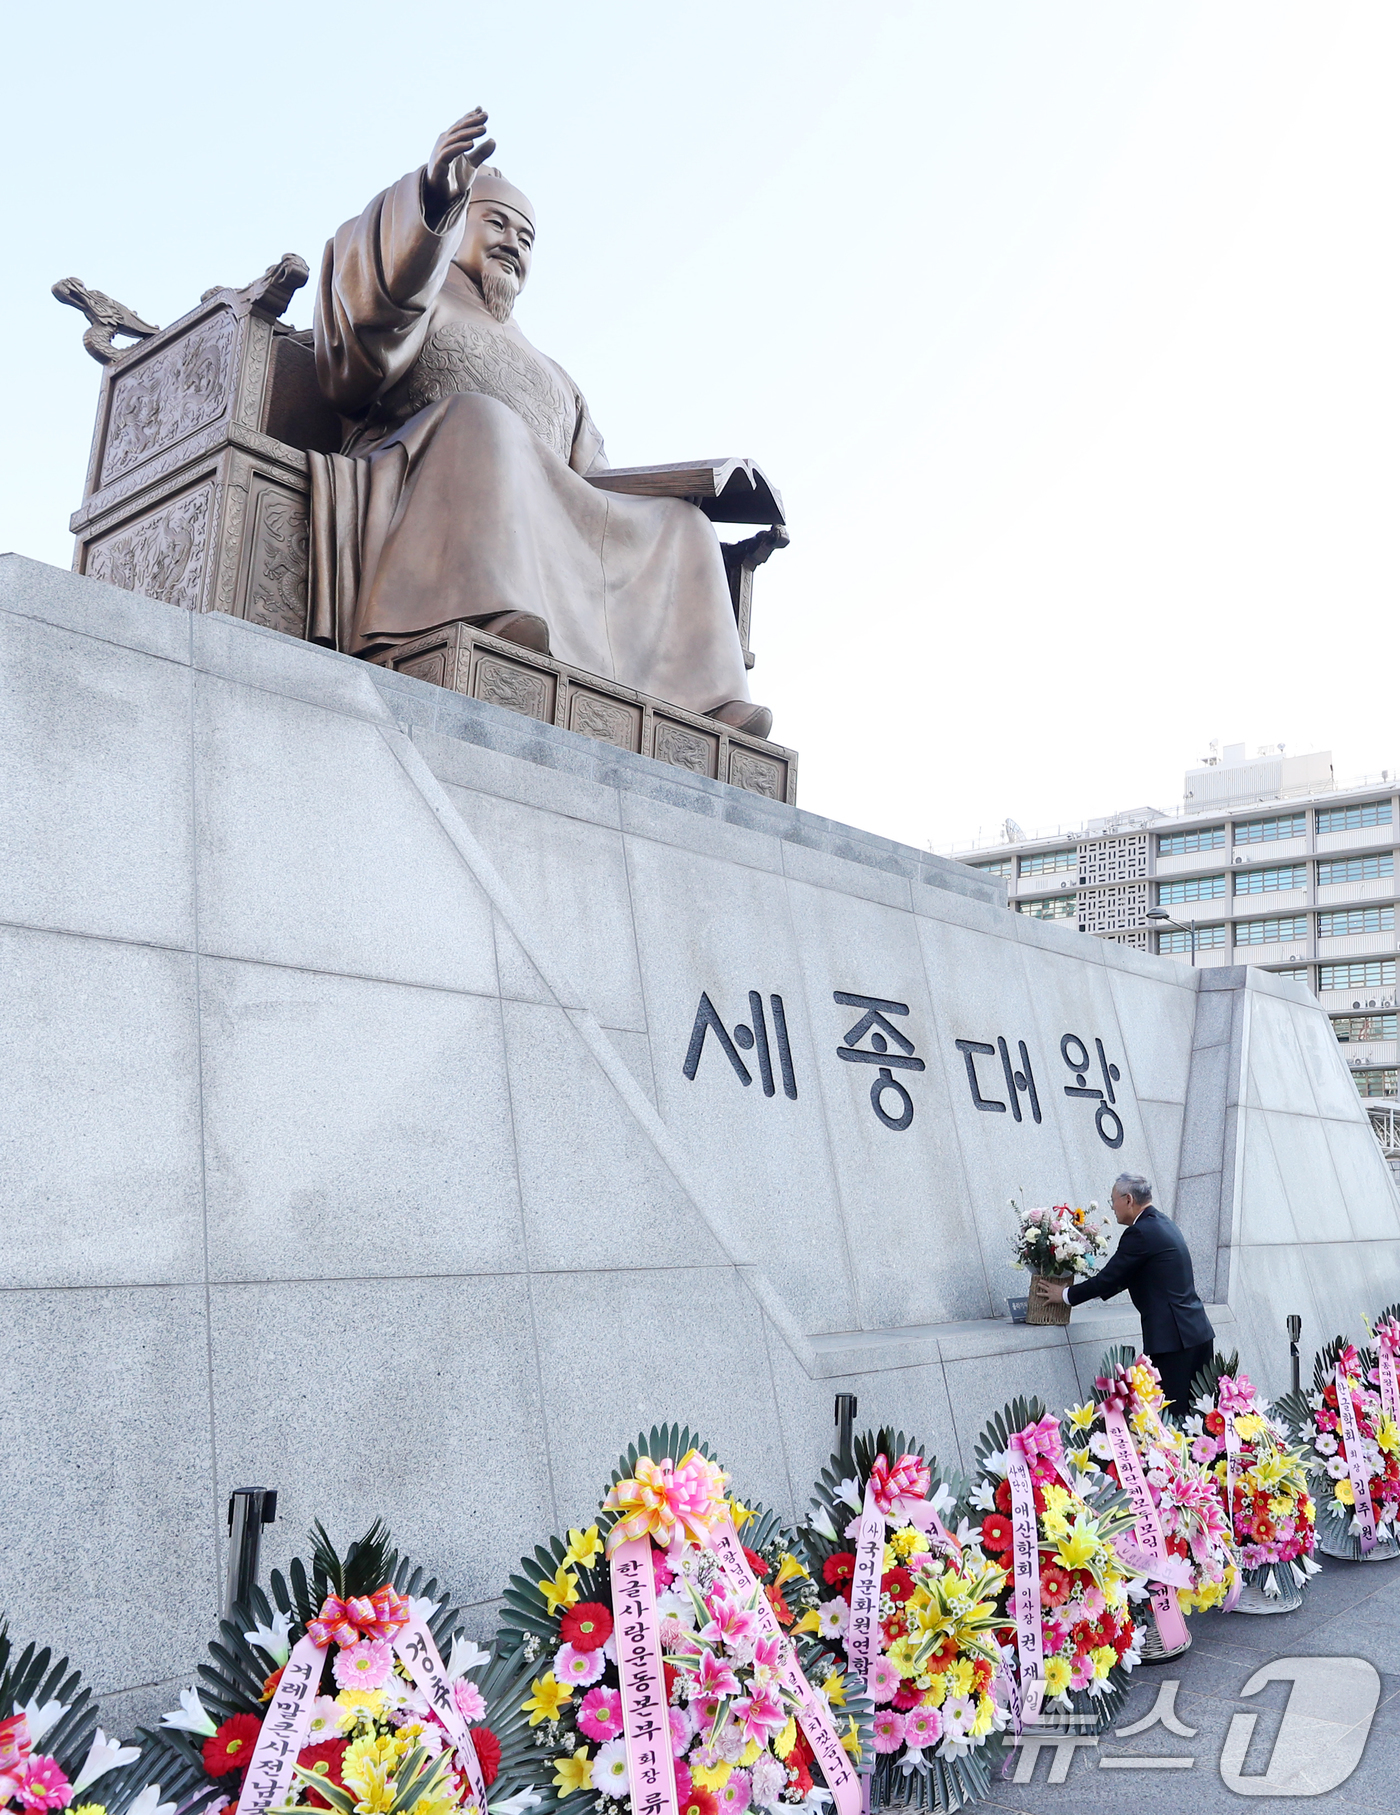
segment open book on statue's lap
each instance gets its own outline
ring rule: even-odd
[[[638,496],[682,498],[694,504],[715,522],[777,525],[785,523],[780,492],[772,486],[756,463],[739,458],[723,458],[666,464],[612,468],[587,475],[589,482],[598,488]]]

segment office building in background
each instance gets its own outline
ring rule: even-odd
[[[1013,911],[1062,922],[1086,933],[1202,966],[1254,964],[1307,985],[1325,1007],[1363,1098],[1397,1098],[1396,859],[1400,828],[1400,778],[1393,769],[1337,786],[1330,751],[1288,757],[1280,747],[1247,759],[1244,745],[1233,745],[1185,775],[1183,806],[1173,814],[1145,806],[1089,822],[1077,832],[1029,836],[1008,820],[1002,844],[949,854],[1006,882]]]

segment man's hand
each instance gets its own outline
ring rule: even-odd
[[[437,230],[451,211],[469,192],[476,168],[488,160],[496,147],[496,142],[490,138],[477,145],[485,130],[488,115],[477,106],[439,136],[426,166],[423,189],[425,215],[429,226]]]
[[[1043,1301],[1049,1305],[1059,1305],[1065,1302],[1067,1287],[1065,1282],[1046,1279],[1042,1287]]]

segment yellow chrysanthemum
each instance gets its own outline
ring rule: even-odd
[[[560,1566],[554,1578],[545,1578],[538,1583],[539,1590],[546,1600],[548,1612],[552,1616],[576,1604],[579,1598],[577,1578],[570,1569],[567,1560]]]
[[[1116,1652],[1112,1646],[1100,1646],[1090,1653],[1096,1679],[1105,1679],[1116,1662]]]
[[[1046,1693],[1050,1696],[1058,1695],[1069,1687],[1071,1679],[1071,1667],[1063,1657],[1050,1657],[1045,1664],[1045,1675]]]
[[[1092,1427],[1098,1408],[1094,1403],[1088,1403],[1071,1407],[1067,1413],[1068,1419],[1072,1427],[1078,1430],[1088,1430]]]
[[[914,1640],[907,1636],[903,1636],[889,1646],[886,1655],[891,1664],[897,1669],[902,1677],[912,1677],[917,1671],[919,1667],[916,1657],[917,1647]]]
[[[750,1768],[757,1760],[761,1752],[762,1748],[757,1741],[751,1739],[738,1759],[738,1764],[745,1769]]]
[[[1264,1434],[1264,1425],[1262,1419],[1255,1413],[1244,1413],[1235,1418],[1235,1430],[1245,1442],[1252,1442]]]
[[[583,1530],[570,1530],[564,1563],[586,1567],[590,1566],[602,1552],[603,1546],[596,1523]]]
[[[572,1755],[562,1755],[555,1758],[554,1787],[561,1798],[592,1787],[592,1761],[586,1746],[582,1746]]]
[[[941,1706],[946,1698],[948,1691],[946,1679],[946,1673],[938,1672],[934,1677],[930,1686],[921,1699],[922,1704],[936,1708]]]
[[[952,1693],[956,1696],[965,1696],[971,1691],[973,1680],[973,1664],[968,1658],[959,1658],[949,1668],[946,1673]]]
[[[887,1571],[897,1566],[900,1560],[894,1548],[893,1544],[887,1541],[883,1548],[882,1570]]]
[[[572,1699],[572,1688],[557,1682],[552,1671],[531,1683],[532,1694],[521,1705],[529,1718],[529,1724],[533,1727],[545,1720],[557,1720],[560,1710]]]
[[[773,1740],[773,1749],[776,1756],[785,1760],[795,1745],[797,1728],[795,1718],[790,1716],[786,1723]]]
[[[1354,1506],[1354,1493],[1350,1479],[1343,1478],[1335,1483],[1333,1491],[1335,1500],[1347,1507]]]
[[[995,1713],[994,1703],[991,1697],[984,1693],[978,1697],[976,1716],[971,1731],[973,1737],[980,1738],[990,1732],[993,1725]]]
[[[731,1775],[734,1766],[723,1762],[708,1767],[692,1763],[691,1768],[692,1783],[697,1787],[708,1790],[717,1791],[726,1785]]]

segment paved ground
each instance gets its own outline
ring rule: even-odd
[[[993,1805],[1020,1815],[1087,1810],[1186,1811],[1191,1815],[1238,1809],[1243,1796],[1260,1812],[1306,1805],[1347,1815],[1400,1815],[1400,1561],[1367,1565],[1324,1560],[1298,1611],[1281,1616],[1199,1615],[1191,1619],[1192,1649],[1177,1661],[1135,1671],[1132,1695],[1115,1728],[1096,1744],[1042,1748],[1034,1762],[1020,1756],[1010,1778],[994,1785]],[[1171,1731],[1160,1719],[1137,1734],[1120,1739],[1121,1730],[1170,1705],[1177,1726],[1196,1730],[1191,1737]],[[1253,1675],[1267,1665],[1281,1673],[1247,1698],[1240,1694]]]

